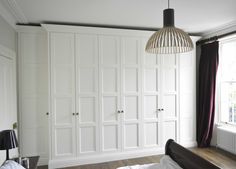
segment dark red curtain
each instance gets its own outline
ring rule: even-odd
[[[218,54],[219,44],[219,42],[218,41],[211,43],[202,45],[201,48],[201,52],[199,68],[199,87],[198,100],[197,121],[197,137],[198,147],[206,147],[210,146],[214,124],[215,108],[215,95],[216,81],[216,77],[218,66],[219,58]]]

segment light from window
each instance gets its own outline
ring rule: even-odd
[[[223,122],[234,124],[236,124],[236,39],[232,39],[227,41],[223,41],[220,45],[219,66],[218,78],[219,84],[219,104],[220,121]]]

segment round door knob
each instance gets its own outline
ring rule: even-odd
[[[72,115],[75,115],[75,113],[72,113]]]
[[[76,115],[79,115],[79,113],[76,113]]]
[[[164,109],[161,109],[161,111],[164,111]]]
[[[118,114],[122,112],[120,110],[116,111],[118,112]]]
[[[46,112],[46,115],[49,115],[49,112]]]
[[[122,111],[121,109],[121,113],[124,113],[123,109]]]

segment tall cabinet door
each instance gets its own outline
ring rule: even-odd
[[[140,138],[141,128],[140,124],[141,112],[141,71],[140,50],[140,46],[141,46],[139,38],[131,37],[123,37],[121,43],[122,41],[121,68],[121,104],[122,110],[121,114],[122,118],[122,148],[126,150],[127,149],[134,149],[140,147]]]
[[[196,144],[196,59],[195,55],[196,51],[194,50],[188,53],[184,53],[180,54],[179,59],[179,66],[180,64],[179,71],[179,84],[180,92],[179,90],[180,95],[179,104],[181,113],[179,114],[180,120],[179,125],[180,123],[180,143],[187,146],[191,146],[195,144]]]
[[[120,110],[120,39],[115,36],[104,36],[100,35],[99,38],[99,75],[100,83],[99,87],[100,107],[101,114],[100,118],[101,124],[101,151],[106,152],[116,151],[121,148],[120,137],[120,113],[117,112]]]
[[[98,125],[99,112],[98,105],[98,44],[98,39],[96,35],[91,35],[77,34],[76,37],[76,80],[76,104],[77,130],[76,129],[77,135],[77,146],[79,155],[97,152],[99,146],[98,137],[99,128]]]
[[[177,141],[178,130],[178,101],[178,55],[172,54],[164,54],[166,55],[162,55],[162,91],[162,108],[161,112],[163,116],[163,146],[169,138]]]
[[[74,117],[75,109],[75,72],[74,49],[74,34],[66,33],[50,33],[50,43],[51,61],[50,59],[51,67],[51,96],[52,128],[52,154],[53,158],[58,158],[71,157],[75,156],[76,152],[75,143],[75,115]]]
[[[21,32],[18,34],[19,54],[18,62],[19,74],[19,116],[20,132],[19,134],[20,138],[21,156],[27,156],[40,155],[39,165],[47,165],[49,157],[48,130],[48,117],[45,113],[49,111],[48,108],[48,69],[47,46],[47,38],[46,33],[39,29],[35,33]]]
[[[144,141],[144,147],[159,147],[161,144],[161,112],[157,110],[161,108],[161,82],[160,84],[161,76],[161,59],[159,55],[152,54],[146,53],[143,48],[143,103],[143,123],[144,137],[143,135]],[[143,41],[143,45],[144,47],[146,43],[146,40]]]

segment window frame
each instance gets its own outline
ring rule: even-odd
[[[222,113],[224,112],[221,112],[221,87],[222,83],[224,83],[228,81],[222,81],[221,82],[222,68],[222,64],[221,60],[222,54],[222,48],[223,44],[229,43],[232,42],[236,42],[236,35],[232,36],[220,39],[219,44],[219,62],[217,74],[216,81],[216,88],[215,95],[216,93],[215,102],[215,110],[216,114],[215,115],[217,123],[223,125],[228,125],[236,127],[236,123],[230,122],[222,121]],[[228,82],[232,82],[236,83],[236,80],[231,80],[233,81],[229,81]]]

